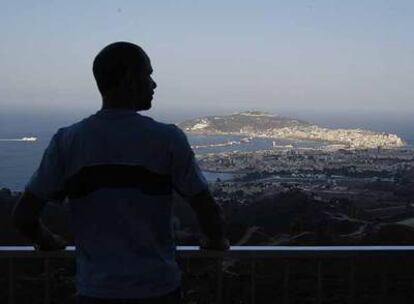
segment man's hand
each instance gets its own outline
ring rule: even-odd
[[[225,238],[217,240],[201,239],[200,249],[209,250],[215,250],[224,251],[229,249],[230,247],[229,240]]]
[[[44,233],[40,236],[38,240],[36,240],[34,246],[36,250],[44,251],[63,250],[65,249],[68,244],[69,243],[60,236],[49,231],[45,233]]]
[[[23,192],[13,211],[13,217],[14,223],[19,232],[33,243],[36,250],[45,250],[43,251],[60,250],[64,249],[68,244],[62,237],[51,232],[43,223],[40,219],[40,215],[45,205],[45,201],[38,198],[33,194],[29,192]]]
[[[195,212],[202,231],[205,237],[200,241],[200,248],[207,250],[221,250],[221,251],[229,249],[229,242],[224,233],[224,216],[220,206],[215,201],[208,190],[206,190],[191,198],[189,202]]]

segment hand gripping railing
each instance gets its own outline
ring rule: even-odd
[[[216,282],[216,299],[215,303],[223,303],[223,274],[222,263],[225,258],[240,259],[248,259],[250,263],[250,303],[256,303],[256,266],[258,260],[271,258],[276,259],[285,259],[288,261],[293,258],[309,258],[317,260],[317,303],[322,303],[323,295],[323,288],[322,273],[323,259],[328,258],[349,258],[353,262],[353,258],[364,256],[374,257],[381,256],[392,256],[396,258],[408,255],[414,257],[414,246],[233,246],[227,251],[218,251],[202,250],[197,246],[177,246],[177,254],[179,259],[215,259],[217,273]],[[16,259],[25,258],[42,258],[44,262],[45,277],[44,281],[45,287],[44,304],[51,304],[50,287],[50,282],[49,259],[54,258],[74,257],[75,247],[69,247],[63,251],[47,252],[35,251],[33,247],[29,246],[4,246],[0,248],[0,258],[8,259],[8,304],[15,304],[15,282],[14,263]],[[283,303],[289,303],[289,292],[288,294],[290,279],[290,264],[287,263],[283,277],[283,286],[284,292]],[[351,261],[349,269],[350,290],[349,291],[349,303],[354,303],[355,287],[355,266]]]

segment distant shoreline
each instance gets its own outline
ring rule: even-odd
[[[294,142],[296,141],[301,142],[312,142],[321,144],[332,145],[344,145],[343,149],[353,149],[356,147],[345,147],[348,145],[346,143],[339,141],[332,141],[324,139],[316,138],[308,138],[286,137],[281,137],[262,135],[258,135],[239,133],[217,133],[206,131],[208,132],[201,132],[187,131],[186,129],[185,133],[194,136],[234,136],[244,138],[249,138],[253,139],[258,138],[262,138],[270,140],[286,140]],[[408,146],[412,146],[414,145],[407,141],[403,139],[403,144],[400,146],[379,146],[380,148],[385,149],[398,149],[405,148]],[[225,143],[222,144],[206,145],[201,148],[213,147],[218,146],[223,146],[227,144]],[[374,147],[359,147],[356,149],[374,149]],[[229,143],[228,146],[234,145]]]
[[[331,128],[321,127],[315,124],[300,120],[280,116],[258,111],[248,111],[225,115],[201,117],[184,121],[177,125],[190,134],[197,135],[215,135],[246,136],[260,138],[296,140],[304,140],[316,142],[327,142],[335,144],[343,144],[345,149],[348,147],[354,149],[400,147],[407,145],[406,141],[396,134],[360,128]]]

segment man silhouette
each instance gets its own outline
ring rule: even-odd
[[[41,250],[65,249],[66,241],[46,228],[39,218],[47,200],[69,198],[73,230],[75,239],[77,267],[76,282],[79,303],[178,303],[181,297],[180,286],[180,272],[175,260],[175,246],[171,230],[171,203],[173,189],[186,198],[196,213],[201,229],[205,236],[202,247],[207,249],[226,250],[229,244],[223,233],[223,219],[220,207],[215,202],[209,192],[207,184],[195,161],[194,155],[183,132],[174,125],[160,123],[136,112],[150,109],[156,83],[151,77],[152,69],[149,57],[139,46],[126,42],[116,42],[105,47],[96,57],[93,64],[93,71],[102,99],[102,109],[95,114],[71,126],[59,129],[52,139],[44,154],[39,167],[30,180],[14,210],[13,215],[16,227]]]

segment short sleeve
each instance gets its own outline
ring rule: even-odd
[[[59,148],[59,138],[61,133],[60,129],[52,138],[44,153],[38,169],[34,173],[25,188],[25,191],[31,192],[39,198],[45,200],[61,199],[64,198],[64,186],[64,165],[60,149]]]
[[[174,129],[175,130],[171,145],[172,163],[172,183],[175,190],[181,195],[185,197],[190,197],[208,189],[208,184],[199,167],[195,159],[194,153],[189,144],[186,136],[182,130],[175,126]]]

